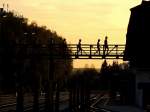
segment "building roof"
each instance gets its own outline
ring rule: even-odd
[[[138,10],[149,7],[150,9],[150,1],[145,1],[143,0],[140,5],[134,7],[130,9],[131,11],[136,10]]]

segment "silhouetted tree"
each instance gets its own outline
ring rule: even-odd
[[[14,14],[15,13],[9,12],[5,12],[4,10],[5,16],[6,17],[0,18],[1,25],[0,28],[1,29],[0,46],[0,77],[2,77],[2,83],[1,87],[4,87],[2,88],[3,92],[5,87],[6,92],[7,91],[12,89],[13,91],[15,87],[16,85],[17,99],[17,112],[23,112],[23,88],[27,88],[27,87],[33,90],[34,103],[33,107],[35,112],[38,112],[38,105],[39,93],[41,89],[41,88],[46,88],[50,86],[47,90],[51,89],[52,90],[53,85],[52,85],[54,81],[58,81],[64,78],[68,75],[72,68],[72,60],[67,58],[59,60],[56,60],[55,57],[52,59],[53,63],[49,63],[50,58],[49,57],[49,53],[54,52],[58,52],[62,53],[62,51],[61,47],[55,48],[51,50],[53,51],[49,51],[49,44],[52,46],[55,44],[60,44],[63,40],[62,36],[58,36],[56,32],[52,32],[44,27],[45,26],[40,27],[35,23],[33,22],[29,25],[27,19],[22,16]],[[50,43],[49,43],[48,38],[52,38],[55,43]],[[65,56],[71,56],[69,55],[71,51],[67,50],[68,51]],[[49,79],[47,78],[51,75],[56,76],[53,78]],[[54,72],[49,71],[54,65]],[[52,98],[53,94],[50,95],[47,96]],[[47,101],[49,102],[53,102],[51,98],[51,101]],[[46,84],[42,83],[46,81]],[[43,85],[47,86],[43,87]],[[62,54],[61,57],[59,58],[62,58]],[[50,92],[47,93],[50,94]]]
[[[109,90],[110,100],[115,100],[116,98],[117,93],[121,94],[120,95],[120,103],[123,104],[133,104],[134,94],[135,90],[134,89],[135,77],[133,73],[129,70],[129,64],[127,63],[120,64],[116,61],[113,61],[112,65],[109,65],[109,67],[105,61],[104,62],[102,65],[102,67],[100,77],[100,81],[101,87],[105,90]],[[131,102],[133,103],[128,103]]]

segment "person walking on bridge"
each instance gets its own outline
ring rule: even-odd
[[[107,55],[109,50],[108,44],[108,40],[107,42],[108,37],[106,35],[104,42],[104,56],[107,49]]]
[[[97,48],[96,53],[99,53],[100,56],[100,39],[98,39],[97,44]]]
[[[62,44],[61,48],[62,46],[62,56],[65,57],[67,53],[67,43],[65,38],[64,37]]]
[[[81,44],[81,40],[80,38],[77,46],[77,53],[81,52],[81,56],[82,54],[82,49]]]

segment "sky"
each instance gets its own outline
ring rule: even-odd
[[[43,25],[52,30],[52,31],[56,31],[56,32],[67,40],[67,43],[73,43],[71,44],[77,43],[80,38],[82,39],[82,43],[88,44],[92,44],[96,43],[98,38],[100,38],[102,43],[104,40],[104,38],[107,34],[108,38],[108,42],[112,44],[125,44],[126,38],[127,27],[128,25],[130,14],[130,8],[140,4],[142,0],[0,0],[0,7],[3,7],[3,3],[8,4],[9,4],[9,10],[12,10],[19,14],[22,14],[23,16],[28,18],[30,22],[33,21],[37,22],[39,25]],[[90,66],[98,68],[102,62],[102,60],[76,60],[73,64],[75,68],[81,67],[82,68],[88,65],[90,68]],[[5,8],[6,10],[6,6],[5,4]]]

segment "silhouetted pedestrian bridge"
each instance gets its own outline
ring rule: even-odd
[[[117,45],[113,44],[108,45],[108,49],[105,48],[105,45],[101,45],[99,48],[99,50],[96,44],[82,44],[81,48],[78,47],[78,44],[67,44],[68,48],[66,50],[65,48],[63,49],[64,53],[63,56],[68,58],[75,59],[123,59],[124,52],[125,48],[125,45],[121,44]],[[60,58],[60,55],[63,55],[58,52],[54,52],[53,54],[54,58]],[[54,47],[55,49],[62,46],[57,45],[53,45],[53,49]],[[66,56],[68,51],[71,51],[71,53],[70,57]]]
[[[82,44],[79,48],[78,44],[49,44],[48,46],[40,45],[25,45],[20,45],[17,47],[21,50],[19,51],[25,51],[21,53],[21,57],[22,56],[25,58],[33,57],[38,58],[45,56],[48,56],[49,58],[56,59],[123,59],[124,52],[125,48],[125,45],[121,44],[119,45],[111,44],[107,46],[107,50],[105,45],[100,45],[98,48],[96,44]],[[19,53],[18,56],[20,56]],[[16,55],[17,57],[17,54]],[[39,56],[41,57],[38,57]]]

